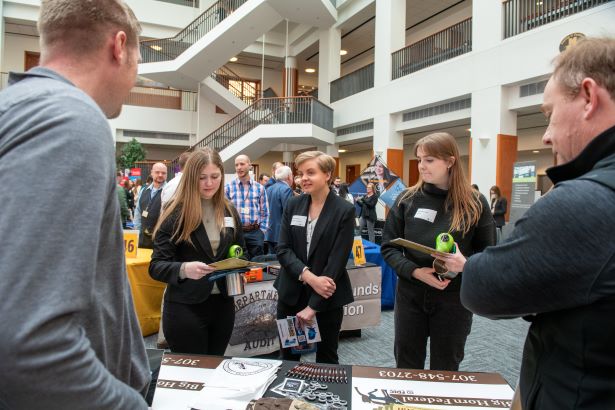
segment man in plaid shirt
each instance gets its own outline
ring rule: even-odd
[[[264,254],[264,234],[267,230],[269,221],[269,211],[267,197],[265,189],[262,185],[257,182],[250,179],[249,171],[251,167],[251,163],[248,155],[240,155],[235,158],[235,168],[237,176],[234,180],[229,183],[225,184],[225,195],[234,205],[239,212],[243,227],[244,237],[250,258]]]

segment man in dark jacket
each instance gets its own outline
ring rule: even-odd
[[[556,60],[554,72],[545,89],[542,110],[550,122],[543,138],[544,143],[552,146],[558,165],[547,170],[548,175],[555,185],[554,189],[540,200],[516,223],[514,231],[500,246],[487,248],[484,252],[470,257],[463,268],[464,276],[461,291],[461,302],[474,313],[492,318],[510,318],[523,316],[532,323],[525,344],[519,386],[522,409],[615,409],[615,257],[615,211],[615,39],[587,39],[568,49]]]

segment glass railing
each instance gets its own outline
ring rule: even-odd
[[[374,87],[374,63],[371,63],[331,82],[330,87],[330,97],[331,103]]]
[[[197,105],[197,93],[190,91],[157,88],[153,87],[135,86],[131,91],[124,104],[147,107],[171,109],[189,111],[196,111]]]
[[[218,0],[209,8],[175,36],[170,38],[153,40],[148,40],[140,42],[140,47],[142,63],[146,63],[173,60],[177,57],[216,26],[248,0]]]
[[[508,0],[503,2],[504,38],[508,38],[552,22],[614,0]]]
[[[392,78],[393,80],[428,67],[469,52],[472,50],[472,19],[469,18],[393,53],[392,56]]]

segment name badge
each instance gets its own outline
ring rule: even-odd
[[[429,209],[421,208],[419,209],[418,209],[414,217],[418,219],[422,219],[427,221],[431,223],[433,223],[436,217],[437,213],[437,211]]]
[[[147,218],[148,216],[148,212],[149,211],[145,210],[142,212],[142,216],[143,218]]]
[[[224,227],[227,228],[235,228],[235,222],[233,217],[224,217]]]
[[[294,215],[292,218],[291,222],[291,226],[297,226],[304,227],[306,226],[307,218],[306,216],[298,215]]]

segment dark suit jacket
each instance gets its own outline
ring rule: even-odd
[[[269,203],[269,225],[266,233],[265,234],[265,240],[269,242],[277,243],[278,241],[281,222],[284,209],[288,201],[293,195],[292,189],[284,182],[279,181],[266,189]]]
[[[153,279],[168,283],[165,295],[165,301],[177,302],[189,304],[201,303],[208,298],[213,287],[213,282],[208,281],[206,276],[198,280],[186,279],[180,281],[179,274],[181,264],[185,262],[200,261],[207,264],[226,259],[231,245],[238,244],[246,251],[241,224],[237,211],[232,207],[232,213],[225,212],[226,216],[235,218],[235,228],[224,228],[221,234],[220,242],[217,251],[214,255],[203,223],[191,234],[191,239],[194,246],[185,241],[177,243],[171,239],[179,214],[175,213],[167,218],[161,225],[155,236],[152,259],[149,268],[149,274]],[[226,296],[226,289],[225,278],[216,281],[222,295]]]
[[[377,214],[375,208],[378,202],[378,194],[374,193],[370,198],[366,195],[358,200],[357,202],[361,207],[361,214],[360,216],[372,222],[376,222],[377,218]]]
[[[278,244],[277,254],[281,267],[280,273],[274,284],[278,292],[279,299],[288,305],[294,306],[298,303],[302,290],[306,290],[310,293],[308,305],[316,311],[321,312],[340,307],[353,301],[352,289],[346,267],[354,239],[355,212],[354,206],[331,191],[327,197],[313,232],[309,255],[307,253],[307,242],[306,233],[309,208],[311,201],[311,195],[300,195],[290,199],[284,211]],[[332,277],[336,284],[336,292],[328,299],[324,299],[309,286],[300,281],[299,276],[306,265],[315,275]],[[305,217],[304,227],[291,224],[294,216]]]
[[[505,216],[507,209],[507,200],[505,197],[501,197],[496,200],[495,204],[493,207],[493,215],[495,222],[496,227],[503,227],[505,224]]]

